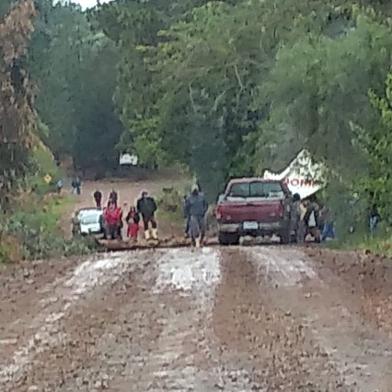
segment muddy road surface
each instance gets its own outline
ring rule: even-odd
[[[0,390],[4,392],[31,391],[136,391],[229,391],[344,391],[385,392],[392,391],[391,286],[392,273],[389,261],[355,254],[342,254],[275,246],[251,247],[154,250],[95,256],[88,259],[33,263],[9,267],[0,274]]]

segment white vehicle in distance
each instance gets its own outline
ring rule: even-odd
[[[90,235],[95,235],[104,234],[103,217],[103,213],[101,209],[93,208],[84,208],[75,212],[72,221],[72,232],[74,236],[79,235],[85,236]]]

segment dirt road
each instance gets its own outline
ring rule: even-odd
[[[315,250],[310,254],[300,249],[275,246],[251,247],[159,250],[96,256],[83,260],[67,260],[63,262],[45,262],[9,267],[0,277],[0,390],[5,392],[30,391],[201,391],[365,391],[392,391],[392,311],[391,288],[392,269],[388,260],[365,258],[352,254],[341,255]]]

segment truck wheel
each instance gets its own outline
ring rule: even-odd
[[[237,245],[239,242],[239,235],[236,233],[228,233],[220,232],[218,236],[219,244],[222,245],[226,246],[227,245]]]

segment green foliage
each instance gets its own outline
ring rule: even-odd
[[[391,204],[392,184],[392,74],[389,74],[386,83],[386,88],[384,97],[378,98],[374,92],[370,92],[370,99],[373,105],[377,109],[379,116],[379,122],[373,129],[356,128],[358,143],[366,157],[369,167],[368,174],[361,179],[361,191],[367,195],[369,199],[369,204],[373,204],[377,205],[384,220],[392,225],[392,208]]]
[[[285,140],[296,149],[305,146],[318,157],[326,161],[328,166],[347,176],[357,175],[365,169],[366,163],[353,142],[355,136],[352,131],[352,123],[370,126],[374,123],[374,113],[368,99],[368,91],[371,86],[379,92],[388,69],[392,46],[390,30],[366,17],[359,16],[354,29],[340,38],[332,39],[325,37],[314,38],[310,36],[290,47],[286,46],[277,52],[277,60],[265,91],[266,98],[273,102],[269,123],[273,128],[274,139],[278,142],[290,133],[292,137]]]
[[[35,195],[42,197],[47,193],[55,190],[55,183],[64,176],[56,165],[51,151],[41,142],[37,142],[37,145],[32,150],[30,160],[29,171],[24,180],[25,184],[24,188],[29,192],[33,191]],[[48,175],[52,178],[52,182],[48,184],[44,178]]]
[[[351,223],[366,230],[366,218],[370,205],[377,204],[385,222],[390,220],[392,133],[392,76],[384,83],[392,58],[391,4],[387,1],[357,0],[355,4],[349,0],[279,0],[253,0],[233,1],[177,0],[123,0],[101,5],[86,15],[78,6],[67,2],[54,5],[51,0],[36,0],[38,11],[33,41],[28,50],[28,68],[37,85],[37,107],[42,123],[35,129],[36,117],[33,109],[19,112],[21,122],[31,127],[11,126],[23,142],[20,155],[11,154],[0,144],[2,164],[12,174],[16,157],[23,173],[32,161],[24,149],[30,150],[30,128],[35,130],[57,157],[72,155],[76,166],[83,168],[115,165],[118,152],[135,152],[145,166],[154,167],[177,163],[189,167],[210,199],[214,199],[229,176],[261,175],[266,167],[276,171],[284,168],[302,148],[308,149],[316,160],[324,162],[330,170],[330,185],[324,195],[336,213],[340,233],[344,233]],[[52,173],[50,157],[35,149],[33,176],[40,177],[42,172]],[[22,63],[28,39],[26,34],[18,54]],[[9,21],[3,37],[11,37],[10,31],[17,26]],[[9,76],[3,66],[3,86]]]
[[[164,188],[162,192],[157,201],[159,206],[159,209],[167,212],[182,213],[182,207],[184,203],[184,197],[178,189],[174,187]]]
[[[37,108],[41,118],[48,127],[48,132],[42,136],[57,158],[72,156],[75,166],[81,168],[114,166],[117,162],[117,154],[115,148],[123,128],[115,113],[113,98],[115,88],[118,57],[115,45],[98,30],[93,29],[87,18],[78,6],[69,3],[52,5],[50,0],[38,0],[39,16],[32,44],[29,49],[29,68],[38,86]]]
[[[184,198],[185,194],[184,190],[177,186],[172,186],[174,187],[163,188],[161,194],[158,196],[157,201],[159,207],[157,213],[157,217],[159,221],[169,223],[172,228],[176,228],[179,233],[183,230],[184,220],[184,212],[183,208],[184,204]]]
[[[32,196],[24,208],[19,208],[11,215],[3,219],[0,229],[1,237],[7,239],[14,239],[11,241],[5,241],[5,246],[0,246],[0,261],[7,261],[12,260],[11,254],[18,248],[17,254],[22,258],[27,259],[40,259],[61,256],[79,255],[91,253],[95,248],[95,242],[81,238],[69,240],[65,239],[58,222],[63,214],[67,200],[60,198],[52,198],[45,202],[42,199]]]
[[[12,3],[8,1],[3,2],[0,11],[0,144],[0,205],[6,202],[9,193],[14,192],[19,179],[25,175],[28,169],[28,161],[30,150],[34,143],[34,133],[36,126],[36,116],[33,105],[34,96],[29,78],[23,66],[23,59],[32,33],[34,29],[32,22],[35,15],[35,8],[32,0]]]
[[[121,139],[121,148],[134,151],[148,164],[177,161],[187,164],[196,174],[208,194],[213,197],[229,175],[261,175],[265,166],[279,171],[304,147],[331,169],[331,195],[339,187],[338,197],[329,197],[341,216],[345,216],[354,194],[359,192],[364,203],[355,207],[364,223],[369,203],[369,194],[373,189],[377,195],[377,203],[390,194],[385,178],[375,175],[375,164],[381,157],[378,151],[382,144],[385,153],[390,155],[390,144],[380,135],[366,148],[356,129],[373,129],[379,121],[368,97],[369,88],[381,94],[384,77],[389,70],[392,45],[389,20],[377,11],[391,12],[384,4],[364,1],[354,7],[350,1],[336,0],[331,2],[302,0],[294,2],[282,0],[277,8],[273,0],[262,1],[190,3],[173,17],[161,2],[148,4],[133,2],[101,7],[98,19],[106,32],[119,42],[122,54],[117,95],[123,122],[128,129]],[[359,5],[376,7],[363,9]],[[344,221],[358,219],[352,216]]]

